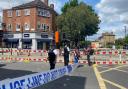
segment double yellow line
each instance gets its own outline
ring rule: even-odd
[[[93,66],[94,71],[98,81],[100,89],[107,89],[103,79],[102,78],[96,66]]]

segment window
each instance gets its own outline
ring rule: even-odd
[[[8,24],[7,26],[7,30],[10,31],[12,30],[12,24]]]
[[[47,11],[46,16],[49,17],[50,17],[50,13],[51,12]]]
[[[30,15],[30,9],[25,9],[24,11],[24,15]]]
[[[41,25],[40,22],[37,22],[37,29],[41,29]]]
[[[46,31],[46,24],[44,24],[44,30],[42,31]]]
[[[16,10],[16,16],[20,16],[20,10]]]
[[[19,25],[21,24],[16,24],[16,31],[20,31],[21,26]]]
[[[2,23],[0,23],[0,30],[2,30]]]
[[[8,13],[8,17],[12,17],[12,11],[10,10],[6,13]]]
[[[45,24],[42,24],[42,30],[45,31],[49,30],[49,26]]]
[[[26,23],[25,24],[25,30],[30,30],[30,24]]]
[[[50,17],[50,12],[47,10],[42,9],[38,9],[38,14],[39,16]]]
[[[41,28],[44,30],[45,28],[44,29],[44,25],[43,23]]]

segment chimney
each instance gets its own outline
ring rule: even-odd
[[[48,7],[48,0],[42,0],[43,1]]]
[[[50,4],[50,6],[53,10],[54,8],[54,4]]]

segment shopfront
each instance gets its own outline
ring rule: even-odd
[[[22,43],[23,49],[31,49],[32,43],[32,39],[22,39]]]
[[[8,33],[4,34],[3,43],[4,41],[4,47],[7,48],[12,48],[27,49],[37,50],[38,49],[45,50],[49,49],[52,43],[53,38],[52,38],[53,36],[52,35],[48,35],[48,33],[22,33],[24,34],[18,33],[13,34],[11,33]]]
[[[53,40],[49,39],[37,39],[37,49],[44,49],[48,50],[50,47],[51,41]]]
[[[19,43],[19,39],[11,39],[7,38],[9,39],[4,39],[4,43],[5,43],[4,47],[9,48],[18,48]]]

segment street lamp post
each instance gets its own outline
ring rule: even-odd
[[[22,39],[22,47],[21,45],[23,51],[23,27],[21,27],[21,32],[22,36],[21,41]]]
[[[125,34],[125,39],[127,35],[127,30],[126,26],[124,26]]]
[[[6,26],[6,24],[4,23],[2,23],[2,31],[3,29],[2,34],[2,42],[1,40],[2,46],[1,44],[2,48],[2,56],[3,54],[3,35],[4,37],[3,33]]]

